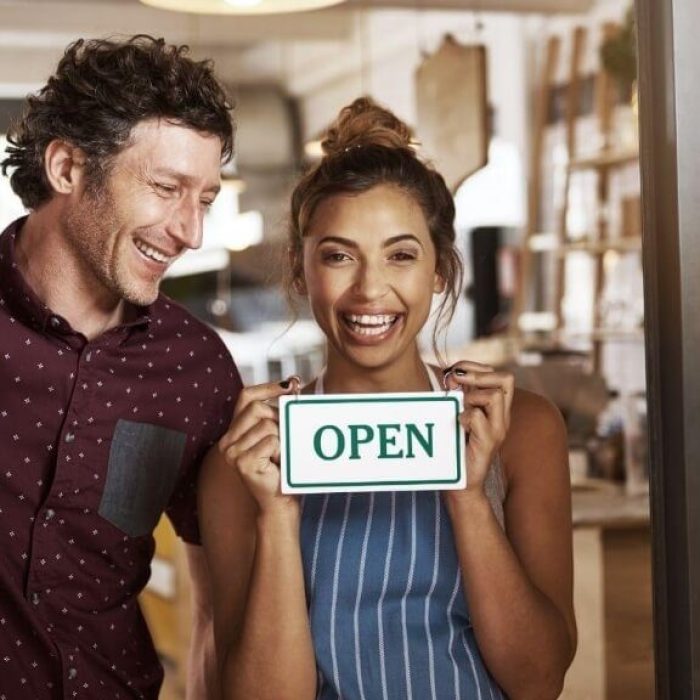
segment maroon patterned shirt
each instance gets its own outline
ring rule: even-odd
[[[24,220],[17,221],[0,236],[0,700],[98,698],[156,698],[163,674],[136,598],[147,582],[154,545],[152,530],[165,510],[179,535],[188,543],[198,543],[195,485],[198,466],[205,451],[227,427],[241,382],[230,356],[215,333],[162,295],[133,321],[109,331],[89,342],[39,301],[20,276],[14,257],[15,240]]]

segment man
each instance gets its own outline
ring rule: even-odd
[[[208,585],[197,525],[195,484],[200,460],[228,425],[241,380],[219,337],[157,291],[163,275],[175,258],[201,244],[203,216],[218,192],[220,164],[231,156],[233,136],[229,105],[207,62],[192,62],[186,51],[145,35],[123,42],[78,40],[67,49],[48,85],[30,99],[24,117],[11,132],[3,170],[10,170],[12,187],[31,213],[10,225],[0,240],[0,698],[157,698],[163,674],[136,598],[147,582],[154,545],[152,531],[164,510],[187,545],[195,596],[189,698],[205,698],[215,669],[209,617]]]

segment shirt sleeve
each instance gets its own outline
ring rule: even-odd
[[[212,378],[213,386],[222,387],[218,393],[213,393],[206,429],[198,436],[196,451],[180,478],[167,507],[166,512],[178,536],[189,544],[201,545],[197,508],[197,483],[202,462],[211,447],[217,442],[227,429],[230,423],[235,403],[242,388],[242,383],[238,370],[228,352],[224,347],[225,354]]]

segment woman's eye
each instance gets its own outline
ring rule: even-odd
[[[337,251],[329,252],[323,254],[323,262],[338,263],[344,262],[350,259],[350,256],[343,252]]]
[[[413,251],[405,250],[400,250],[402,251],[397,251],[391,254],[391,259],[400,262],[404,262],[413,261],[417,259],[417,253]]]

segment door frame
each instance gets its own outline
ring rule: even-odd
[[[639,64],[640,143],[643,213],[643,254],[649,430],[656,673],[656,697],[663,700],[700,699],[700,129],[694,121],[700,113],[700,48],[695,28],[700,25],[700,2],[696,0],[636,0]]]

